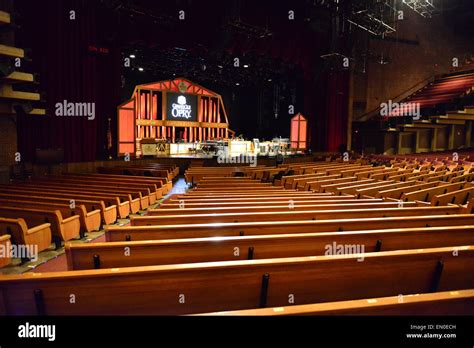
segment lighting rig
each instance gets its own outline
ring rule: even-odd
[[[413,10],[414,11],[424,17],[430,18],[435,14],[436,10],[436,9],[434,5],[434,0],[403,0],[403,3]]]
[[[396,0],[366,0],[364,1],[357,1],[353,2],[351,12],[348,17],[347,21],[351,24],[376,36],[383,36],[392,33],[396,31],[395,25],[397,12],[395,4]]]

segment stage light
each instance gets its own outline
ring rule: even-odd
[[[381,36],[392,33],[396,31],[394,24],[394,17],[396,19],[395,0],[379,0],[377,1],[366,1],[354,2],[352,6],[351,13],[347,19],[348,22],[358,28],[366,31],[376,36]]]
[[[133,58],[137,57],[133,54],[132,54],[128,57]]]
[[[429,18],[435,13],[436,9],[434,5],[434,0],[403,0],[404,5],[405,4],[414,11],[421,15],[421,16]]]
[[[270,78],[266,81],[271,82],[272,82],[272,79]]]
[[[236,85],[239,86],[241,84],[237,82]]]
[[[141,67],[139,67],[138,70],[142,72],[143,71],[145,70]]]
[[[250,66],[246,64],[243,65],[244,68],[248,68]]]

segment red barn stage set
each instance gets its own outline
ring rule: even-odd
[[[232,156],[245,155],[275,155],[279,153],[285,153],[291,149],[292,153],[300,152],[307,150],[307,130],[306,121],[300,113],[292,121],[292,127],[297,126],[300,131],[291,131],[291,139],[276,138],[268,142],[260,142],[257,138],[252,141],[236,138],[235,133],[229,127],[229,122],[221,95],[184,78],[178,78],[173,80],[169,80],[137,85],[130,99],[121,104],[118,108],[118,156],[128,155],[137,157],[150,156],[173,156],[208,157],[214,155],[220,150],[224,150]]]

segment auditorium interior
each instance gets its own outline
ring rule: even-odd
[[[385,317],[443,316],[451,318],[474,315],[474,30],[474,2],[470,0],[227,0],[0,0],[0,313],[2,317],[115,316],[283,317],[290,316],[326,317],[330,316]]]

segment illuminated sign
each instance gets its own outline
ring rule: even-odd
[[[197,96],[189,94],[183,94],[168,92],[167,95],[167,120],[192,121],[197,121]]]

